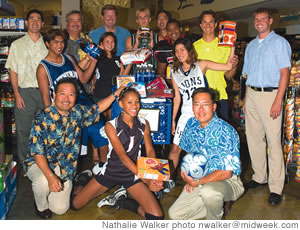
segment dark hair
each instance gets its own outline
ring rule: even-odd
[[[264,13],[268,14],[268,17],[271,18],[272,18],[272,11],[270,9],[266,8],[259,8],[255,10],[253,15],[255,18],[256,14]]]
[[[210,96],[213,103],[214,105],[216,102],[216,91],[214,89],[210,88],[201,87],[196,89],[195,89],[192,94],[192,99],[194,102],[194,98],[197,94],[202,93],[208,93]]]
[[[217,16],[215,12],[211,10],[205,10],[204,12],[203,10],[199,17],[199,21],[201,25],[203,19],[205,15],[211,15],[214,19],[216,24],[217,22]]]
[[[117,38],[113,32],[106,32],[102,34],[99,40],[98,46],[99,44],[100,46],[101,41],[102,43],[106,37],[111,36],[113,37],[115,44],[115,46],[113,50],[112,51],[112,56],[115,56],[117,51]],[[107,54],[106,51],[101,49],[99,60],[103,60],[106,56],[107,58]]]
[[[31,9],[33,10],[28,11],[26,15],[25,20],[28,21],[31,14],[36,13],[40,15],[42,23],[43,21],[44,23],[44,17],[41,11],[40,11],[36,9]]]
[[[66,21],[67,21],[69,16],[75,14],[79,14],[82,22],[83,20],[83,16],[81,12],[77,10],[72,10],[68,12],[65,17]]]
[[[178,20],[174,19],[171,19],[167,22],[166,27],[167,28],[169,24],[173,23],[177,24],[178,27],[181,28],[180,22]]]
[[[132,92],[134,92],[138,97],[139,98],[140,98],[140,94],[139,93],[136,89],[129,87],[125,87],[120,93],[118,99],[118,101],[120,101],[125,97],[127,93]]]
[[[180,66],[182,65],[176,56],[175,51],[177,45],[182,44],[188,52],[188,58],[186,62],[191,65],[191,67],[195,68],[195,64],[194,64],[197,60],[197,55],[192,42],[187,38],[178,38],[175,42],[173,46],[173,67],[175,72],[178,72]]]
[[[104,11],[107,10],[114,10],[117,17],[117,9],[114,5],[108,4],[107,4],[103,6],[101,10],[101,15],[104,16]]]
[[[59,80],[56,84],[54,88],[54,92],[57,93],[58,89],[61,84],[72,84],[74,86],[76,95],[76,97],[79,93],[79,86],[76,78],[65,77],[67,78],[63,78]]]
[[[46,42],[50,43],[50,41],[55,39],[56,36],[61,36],[65,41],[65,35],[63,31],[59,29],[51,29],[49,30],[45,33],[43,38],[44,40],[44,42]]]
[[[166,14],[166,15],[168,18],[169,21],[172,17],[171,13],[169,11],[162,9],[158,11],[156,15],[156,20],[157,20],[160,13],[162,13]]]

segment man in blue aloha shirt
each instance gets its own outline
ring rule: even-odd
[[[115,93],[102,100],[101,102],[90,106],[86,106],[78,104],[74,105],[78,94],[78,86],[75,79],[64,78],[55,85],[54,103],[42,110],[35,118],[33,122],[29,142],[29,152],[25,161],[27,168],[27,176],[32,182],[32,188],[34,195],[36,212],[38,216],[44,219],[50,218],[53,212],[57,214],[63,214],[68,210],[73,177],[76,172],[78,158],[80,149],[81,129],[91,125],[99,121],[100,113],[107,109],[119,94],[120,90],[125,87],[120,87]]]
[[[186,184],[181,194],[169,210],[169,217],[172,219],[222,219],[224,212],[223,208],[224,202],[231,203],[240,197],[244,193],[244,188],[239,176],[241,171],[239,148],[239,138],[237,132],[228,123],[217,117],[216,112],[215,92],[209,88],[199,88],[194,91],[192,96],[193,100],[193,111],[195,116],[189,119],[185,127],[179,146],[186,152],[197,153],[204,155],[207,160],[208,173],[200,179],[196,180],[189,176],[182,170],[181,175]]]

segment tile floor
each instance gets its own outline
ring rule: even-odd
[[[282,203],[278,206],[272,206],[268,204],[269,191],[267,186],[259,187],[245,192],[243,196],[233,204],[232,209],[229,215],[226,219],[233,220],[293,220],[300,219],[300,184],[294,180],[295,171],[289,170],[289,183],[285,185],[284,191],[282,197]],[[97,208],[97,202],[115,190],[113,189],[91,202],[85,207],[78,211],[69,210],[65,215],[55,215],[51,218],[54,220],[125,220],[138,220],[142,218],[135,214],[123,209],[117,210],[107,207]],[[33,196],[29,179],[22,177],[19,173],[17,179],[17,196],[12,208],[7,218],[9,220],[36,220],[40,219],[35,215],[33,204]],[[178,175],[176,182],[177,187],[169,193],[165,194],[161,202],[165,215],[165,219],[168,219],[168,209],[179,195],[182,189],[184,184]],[[241,144],[241,157],[243,171],[241,176],[243,181],[249,181],[251,178],[252,170],[250,164],[247,148],[245,144]],[[91,159],[87,156],[85,160],[88,163]],[[168,148],[164,150],[167,152]]]

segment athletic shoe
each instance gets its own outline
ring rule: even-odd
[[[93,174],[96,175],[97,175],[101,172],[102,168],[102,166],[101,168],[98,162],[97,165],[96,163],[92,170]]]
[[[76,188],[79,185],[84,186],[89,182],[92,177],[93,174],[91,170],[86,170],[82,172],[75,176],[74,180],[74,184]]]
[[[174,180],[169,180],[169,181],[166,188],[163,190],[163,192],[168,193],[175,187],[175,183]]]
[[[114,206],[117,200],[122,199],[128,198],[127,197],[127,192],[125,188],[125,187],[122,186],[112,194],[106,197],[100,201],[99,201],[97,205],[100,209],[103,206]]]
[[[163,190],[159,190],[161,191],[155,192],[154,193],[156,196],[158,200],[162,200],[163,198]]]

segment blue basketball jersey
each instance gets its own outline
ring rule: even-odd
[[[47,72],[49,82],[50,96],[52,102],[53,102],[53,98],[54,88],[56,84],[60,79],[68,77],[69,78],[75,78],[79,80],[78,75],[75,68],[72,60],[69,56],[65,54],[61,54],[62,58],[62,63],[60,64],[54,63],[49,61],[45,59],[42,60],[41,63],[43,65]]]

